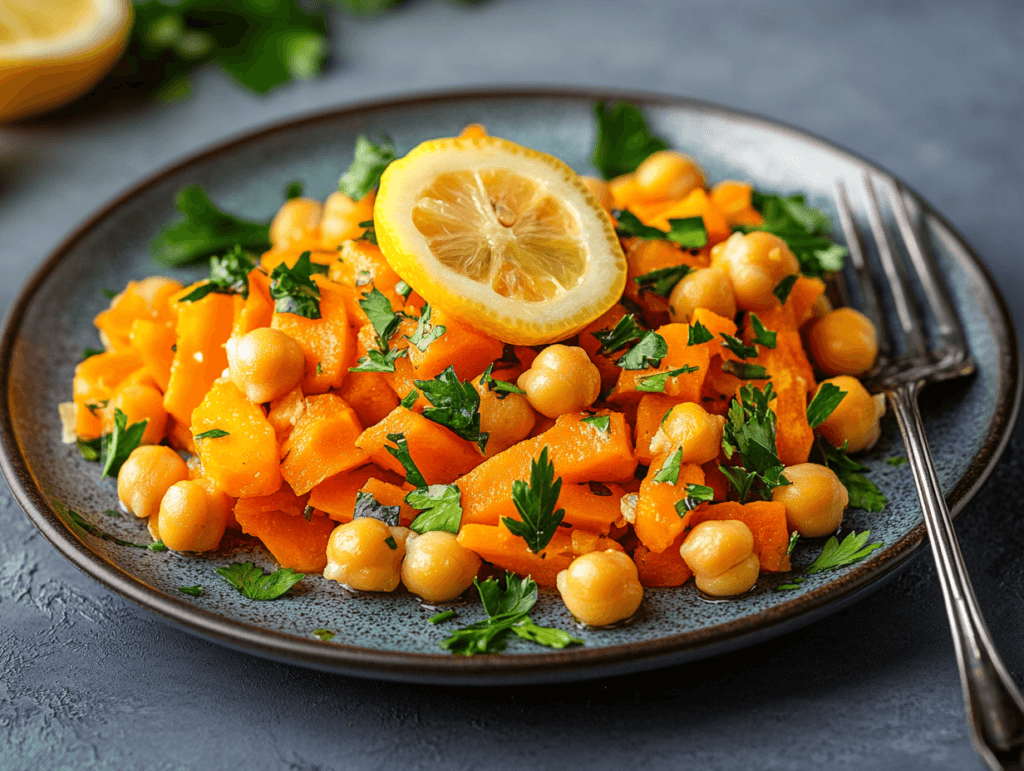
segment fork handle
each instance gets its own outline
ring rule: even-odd
[[[903,385],[885,392],[896,414],[905,442],[909,462],[918,492],[944,598],[955,647],[968,720],[974,745],[990,769],[1024,769],[1024,700],[997,653],[979,608],[955,534],[952,521],[935,472],[917,402],[923,381]]]

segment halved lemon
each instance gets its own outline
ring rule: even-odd
[[[475,327],[509,343],[534,346],[570,337],[610,308],[622,295],[628,267],[612,222],[572,169],[556,158],[496,137],[439,139],[425,142],[388,167],[381,179],[374,210],[376,236],[383,253],[395,271],[423,298]]]
[[[123,52],[131,27],[133,13],[130,0],[3,0],[0,4],[0,123],[26,117],[66,103],[85,93],[109,71]]]

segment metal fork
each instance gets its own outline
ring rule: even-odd
[[[878,329],[880,358],[863,382],[870,391],[884,393],[896,414],[917,488],[952,631],[973,744],[990,769],[1024,769],[1024,700],[996,651],[979,608],[955,535],[953,524],[935,472],[917,403],[918,392],[927,384],[971,374],[975,368],[961,325],[935,262],[917,234],[906,205],[907,194],[893,179],[881,177],[909,262],[917,276],[936,329],[935,344],[930,346],[918,305],[910,288],[908,266],[904,263],[883,220],[873,177],[865,172],[864,183],[870,227],[903,336],[903,352],[897,355],[858,233],[846,189],[841,181],[836,182],[836,201],[864,311]]]

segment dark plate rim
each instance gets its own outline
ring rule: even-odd
[[[0,450],[0,470],[31,521],[66,559],[110,590],[190,632],[228,646],[278,660],[359,676],[453,684],[488,684],[589,678],[627,669],[645,669],[737,647],[765,632],[777,634],[800,625],[862,595],[917,553],[926,538],[923,522],[888,548],[828,584],[768,610],[708,628],[608,648],[576,648],[530,655],[465,657],[380,650],[310,640],[223,617],[163,593],[97,554],[63,522],[47,501],[22,452],[13,429],[9,378],[13,353],[24,314],[49,272],[89,233],[128,200],[175,173],[229,150],[278,133],[325,121],[384,110],[479,99],[537,99],[625,101],[719,115],[740,123],[758,126],[811,143],[890,177],[895,176],[858,154],[814,134],[765,116],[696,99],[647,92],[523,85],[497,88],[453,89],[376,99],[294,117],[217,143],[170,164],[119,194],[78,227],[33,273],[6,315],[0,342]],[[908,187],[927,213],[946,229],[969,257],[962,264],[995,300],[984,310],[996,337],[1000,382],[995,413],[981,448],[947,500],[954,517],[958,516],[988,478],[1008,442],[1019,411],[1022,387],[1021,366],[1017,337],[1007,306],[986,267],[963,237],[917,193]]]

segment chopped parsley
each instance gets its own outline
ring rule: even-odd
[[[789,541],[787,547],[786,556],[791,555],[797,544],[800,538],[800,535],[799,531],[794,531],[790,536]]]
[[[699,371],[699,367],[687,365],[680,368],[670,370],[653,375],[644,377],[638,379],[635,386],[636,390],[641,392],[664,393],[669,378],[673,378],[682,374],[687,374]]]
[[[338,187],[339,191],[355,201],[359,201],[378,185],[382,174],[389,164],[397,158],[394,145],[390,138],[384,136],[380,144],[374,144],[363,135],[359,135],[355,144],[353,161],[349,168],[340,178]]]
[[[248,298],[249,288],[248,274],[256,267],[254,261],[240,246],[236,245],[222,257],[210,257],[210,278],[191,292],[178,300],[178,302],[195,302],[212,293],[229,294],[239,294],[244,298]]]
[[[690,324],[688,332],[688,346],[698,345],[710,342],[714,339],[714,335],[703,325],[699,321],[695,321]]]
[[[673,289],[680,280],[690,272],[691,268],[684,264],[658,269],[643,275],[634,277],[633,281],[638,285],[639,294],[647,292],[653,293],[666,298],[670,295]]]
[[[808,423],[812,429],[817,427],[827,419],[843,400],[847,393],[834,384],[825,382],[821,384],[817,392],[808,406],[806,412]]]
[[[196,184],[181,189],[175,200],[176,207],[186,218],[164,227],[150,245],[155,263],[174,267],[179,267],[191,264],[211,255],[232,249],[236,246],[255,252],[261,252],[270,248],[269,233],[269,223],[261,223],[244,220],[219,210],[211,201],[203,189]]]
[[[888,458],[885,462],[889,465],[893,467],[900,467],[908,463],[908,459],[904,456],[895,456]]]
[[[682,464],[682,447],[678,448],[664,460],[661,467],[656,473],[652,480],[656,483],[665,483],[674,485],[678,483],[680,473]]]
[[[83,361],[94,356],[104,353],[104,349],[84,348],[82,353],[81,360]]]
[[[792,274],[782,279],[779,283],[773,290],[773,294],[779,299],[781,303],[785,304],[794,285],[799,276],[798,274]]]
[[[610,433],[610,416],[606,414],[604,415],[594,415],[581,419],[580,422],[591,426],[600,433]]]
[[[762,214],[763,222],[757,226],[737,226],[737,230],[748,232],[760,230],[775,234],[785,241],[800,263],[801,272],[807,276],[819,277],[842,269],[847,252],[846,248],[833,242],[829,236],[831,229],[830,219],[820,210],[807,206],[803,195],[794,195],[786,197],[761,193],[754,190],[752,204]]]
[[[216,572],[228,583],[249,599],[262,601],[276,599],[284,594],[305,577],[305,574],[296,572],[290,568],[280,569],[272,573],[266,573],[251,561],[244,563],[233,563],[228,566],[217,568]]]
[[[445,334],[447,328],[443,325],[433,325],[430,320],[432,312],[429,303],[425,303],[412,336],[404,336],[411,344],[416,346],[421,352],[425,351],[430,344]]]
[[[624,348],[632,341],[638,340],[644,336],[645,330],[637,325],[634,314],[628,314],[619,320],[613,328],[591,333],[601,344],[596,354],[608,355]]]
[[[740,503],[744,503],[752,490],[757,489],[765,500],[771,500],[771,491],[776,487],[790,484],[783,475],[784,465],[778,457],[776,443],[776,417],[769,404],[776,396],[769,382],[763,391],[750,384],[741,387],[739,397],[730,403],[726,423],[724,427],[722,445],[727,457],[731,459],[738,452],[743,466],[718,466],[737,490]]]
[[[481,376],[480,380],[481,384],[486,385],[490,392],[494,392],[499,400],[505,398],[510,394],[516,394],[525,395],[526,392],[513,383],[493,378],[492,373],[494,364],[492,363],[487,368]]]
[[[322,628],[314,630],[311,634],[317,638],[322,641],[329,641],[335,637],[336,633],[332,631],[327,629]]]
[[[117,538],[85,520],[79,513],[67,508],[61,501],[55,501],[55,507],[58,514],[74,530],[80,534],[89,534],[117,545],[143,549],[158,552],[168,550],[161,540],[147,544],[141,544]]]
[[[407,348],[390,349],[391,339],[399,327],[404,316],[393,311],[390,301],[378,288],[374,287],[357,302],[366,314],[376,333],[377,350],[369,349],[366,356],[360,358],[356,366],[349,369],[354,372],[394,372],[397,359],[408,354]]]
[[[830,537],[824,546],[820,555],[806,570],[809,575],[836,569],[856,563],[864,559],[874,551],[882,547],[884,543],[878,542],[867,544],[871,531],[865,531],[859,534],[851,531],[840,543],[835,536]]]
[[[714,491],[711,487],[707,486],[688,483],[685,490],[685,495],[675,503],[675,509],[678,515],[682,517],[689,511],[695,510],[700,503],[713,501],[714,495]]]
[[[777,332],[768,330],[754,312],[750,312],[750,318],[754,335],[754,342],[768,349],[775,349],[777,342]]]
[[[434,485],[409,492],[405,497],[406,503],[422,512],[410,525],[410,529],[420,534],[430,531],[442,531],[458,535],[462,517],[461,494],[457,484]]]
[[[102,288],[101,293],[108,299],[112,299],[117,296],[117,292],[108,288]]]
[[[219,429],[213,429],[194,436],[195,441],[220,438],[227,436],[229,436],[229,432]]]
[[[849,457],[845,452],[846,442],[842,448],[835,448],[827,441],[821,441],[819,445],[824,455],[825,465],[834,471],[848,491],[850,507],[862,509],[871,512],[880,512],[885,508],[887,501],[885,496],[874,483],[867,479],[864,475],[870,468]]]
[[[112,476],[116,477],[121,467],[133,450],[139,446],[149,420],[143,420],[128,427],[127,420],[127,415],[119,409],[115,408],[114,417],[114,428],[111,434],[103,436],[101,444],[102,477]]]
[[[394,291],[404,299],[407,301],[412,292],[411,286],[403,280],[401,280],[395,284]]]
[[[721,366],[723,372],[744,380],[753,380],[768,379],[768,374],[766,368],[761,365],[751,364],[746,362],[724,361]]]
[[[376,519],[389,526],[399,526],[401,506],[389,506],[379,503],[371,493],[364,491],[359,491],[356,495],[353,519],[366,518]]]
[[[756,347],[751,345],[747,345],[741,340],[724,332],[720,334],[726,348],[742,359],[753,358],[758,355]]]
[[[668,352],[668,345],[664,338],[653,331],[648,331],[622,356],[616,362],[618,367],[628,370],[640,370],[658,367]]]
[[[428,623],[435,625],[449,620],[457,614],[452,610],[446,610],[434,615],[428,619]]]
[[[376,234],[373,220],[369,220],[358,223],[358,226],[364,228],[364,232],[354,240],[362,240],[377,246],[379,245]]]
[[[548,460],[548,448],[544,447],[538,459],[531,460],[529,486],[524,480],[514,480],[512,486],[512,499],[521,519],[506,517],[502,520],[511,533],[523,538],[532,552],[536,554],[541,552],[549,543],[564,517],[565,510],[556,508],[562,485],[561,477],[554,479],[554,464]]]
[[[668,143],[651,132],[643,114],[638,108],[625,102],[620,102],[609,108],[602,102],[596,102],[594,106],[597,134],[595,146],[591,159],[592,163],[606,179],[633,172],[650,154],[668,148]]]
[[[486,445],[488,434],[480,431],[480,395],[470,382],[461,382],[455,372],[454,366],[451,365],[432,380],[414,380],[414,384],[433,406],[423,410],[423,416],[436,423],[445,427],[462,438],[476,443],[482,453]]]
[[[295,314],[310,319],[321,319],[320,303],[321,297],[319,288],[311,276],[316,274],[325,275],[328,271],[328,266],[314,263],[310,259],[310,251],[302,253],[293,267],[289,268],[285,262],[280,263],[271,273],[270,296],[275,302],[275,312]]]
[[[407,348],[389,350],[385,353],[375,349],[369,349],[366,356],[360,358],[355,367],[348,368],[350,372],[365,372],[390,373],[395,371],[395,362],[409,353]]]
[[[687,248],[699,248],[705,246],[708,240],[707,231],[701,216],[668,220],[669,230],[665,232],[659,228],[643,224],[639,218],[626,208],[615,213],[615,217],[618,223],[615,231],[620,238],[635,237],[647,240],[666,240]]]
[[[287,184],[284,191],[284,197],[286,201],[301,197],[304,190],[304,186],[301,180],[296,179]]]
[[[397,542],[393,536],[388,536],[383,542],[393,551],[397,550],[398,546]]]
[[[508,571],[505,576],[505,589],[501,588],[498,578],[489,578],[481,582],[474,578],[474,583],[480,595],[487,618],[456,631],[440,643],[441,648],[453,654],[468,656],[485,653],[498,653],[504,650],[510,632],[526,640],[557,649],[562,649],[570,645],[583,645],[583,641],[562,630],[537,626],[528,615],[536,603],[538,594],[537,584],[529,577],[521,579]],[[431,619],[430,623],[437,623],[450,617],[443,613]]]
[[[400,406],[408,410],[412,409],[419,397],[419,393],[414,387],[400,402]]]
[[[204,587],[201,585],[194,585],[192,586],[182,586],[178,587],[178,592],[194,597],[203,595],[204,591]]]
[[[407,482],[418,488],[427,488],[427,483],[411,457],[406,439],[404,434],[394,433],[386,435],[387,440],[395,444],[395,448],[385,445],[385,449],[398,460],[405,470]]]

